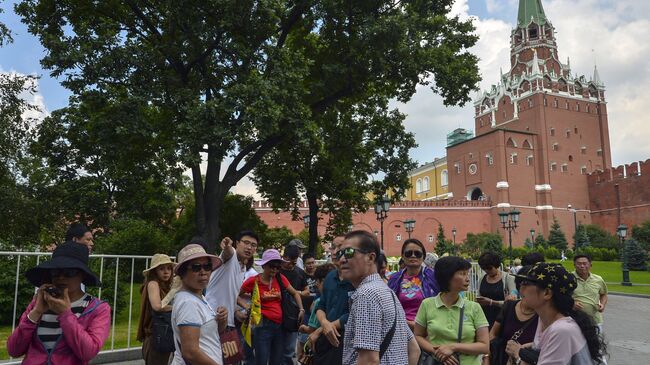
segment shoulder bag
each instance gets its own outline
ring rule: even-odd
[[[300,324],[298,320],[299,314],[299,308],[296,302],[294,297],[290,294],[284,286],[279,273],[276,276],[281,292],[282,325],[282,327],[285,331],[292,332],[297,332]]]
[[[156,352],[165,353],[175,352],[174,340],[171,322],[171,311],[165,312],[160,312],[152,311],[152,321],[151,325],[152,333],[151,332],[152,340],[152,347]]]
[[[444,365],[444,362],[440,360],[430,353],[422,350],[418,361],[418,365]],[[458,332],[457,343],[460,343],[462,339],[462,331],[464,320],[464,304],[461,308],[459,318],[459,328]],[[454,355],[460,365],[459,355],[455,353]]]

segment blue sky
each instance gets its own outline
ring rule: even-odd
[[[646,111],[650,102],[650,44],[646,39],[650,31],[650,1],[642,0],[542,0],[546,15],[556,28],[559,54],[564,61],[569,55],[574,73],[591,77],[595,62],[607,89],[606,93],[613,164],[617,164],[650,159],[650,114]],[[472,16],[480,39],[477,45],[470,50],[480,58],[479,66],[483,77],[480,87],[486,89],[497,82],[500,68],[507,69],[509,65],[509,35],[516,21],[518,0],[457,0],[452,11],[463,18]],[[425,87],[420,87],[409,103],[392,105],[408,115],[404,126],[415,135],[419,146],[410,153],[421,164],[445,155],[446,133],[458,127],[474,129],[472,103],[463,107],[445,107],[440,98]],[[39,61],[45,53],[37,39],[29,33],[13,10],[14,0],[0,3],[5,12],[0,15],[0,20],[13,30],[15,42],[0,49],[0,71],[40,75],[38,100],[40,100],[48,112],[66,106],[70,93],[41,68]],[[246,194],[256,194],[255,186],[247,179],[243,179],[234,191]]]

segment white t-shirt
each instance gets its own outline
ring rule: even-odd
[[[236,252],[232,257],[216,270],[212,272],[206,291],[206,298],[211,307],[216,310],[220,306],[226,307],[228,314],[228,326],[235,327],[234,314],[236,307],[236,302],[241,286],[245,279],[246,270],[245,266],[242,270]]]
[[[180,341],[180,336],[179,327],[184,326],[190,326],[200,328],[199,347],[207,356],[211,358],[219,364],[222,364],[222,354],[216,318],[216,314],[207,302],[204,297],[200,298],[193,294],[183,290],[176,294],[172,311],[172,326],[176,348],[171,364],[174,365],[187,365],[181,356]]]

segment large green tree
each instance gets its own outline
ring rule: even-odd
[[[214,247],[219,236],[220,211],[227,192],[256,166],[264,156],[285,141],[302,139],[302,134],[315,128],[320,115],[342,103],[358,103],[375,94],[404,101],[411,97],[417,86],[435,78],[434,90],[442,95],[447,105],[469,101],[468,93],[479,80],[476,57],[467,51],[476,41],[471,22],[448,16],[453,0],[406,1],[276,0],[263,2],[235,0],[154,2],[142,0],[92,2],[77,0],[24,0],[16,7],[30,31],[38,36],[47,52],[40,63],[77,95],[94,92],[112,96],[116,93],[140,100],[166,116],[162,124],[150,127],[153,133],[171,136],[173,143],[168,147],[173,153],[165,154],[168,164],[186,166],[192,170],[197,229]]]
[[[309,252],[315,252],[317,246],[319,213],[324,212],[329,216],[328,234],[333,235],[347,232],[354,211],[366,211],[369,203],[368,196],[371,192],[380,197],[388,190],[394,191],[394,198],[398,198],[408,186],[407,173],[416,165],[409,159],[408,150],[415,146],[414,135],[406,132],[402,123],[404,116],[395,110],[389,112],[386,100],[382,103],[375,97],[357,106],[349,106],[346,110],[334,109],[323,113],[314,130],[303,139],[282,144],[262,159],[255,170],[254,180],[263,197],[269,201],[275,210],[291,210],[296,219],[300,219],[298,213],[303,201],[307,201],[309,209]],[[382,176],[381,181],[370,181],[371,176]]]
[[[561,227],[558,220],[554,218],[553,223],[549,232],[548,243],[549,246],[557,248],[559,250],[566,250],[568,247],[568,243],[566,237],[564,233],[561,229]]]

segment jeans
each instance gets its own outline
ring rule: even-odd
[[[283,332],[280,324],[278,324],[263,317],[259,326],[253,329],[253,347],[255,350],[255,365],[274,365],[281,364],[283,352]]]
[[[299,332],[289,332],[282,330],[283,343],[282,360],[282,365],[294,365],[293,359],[295,356],[296,344]]]

